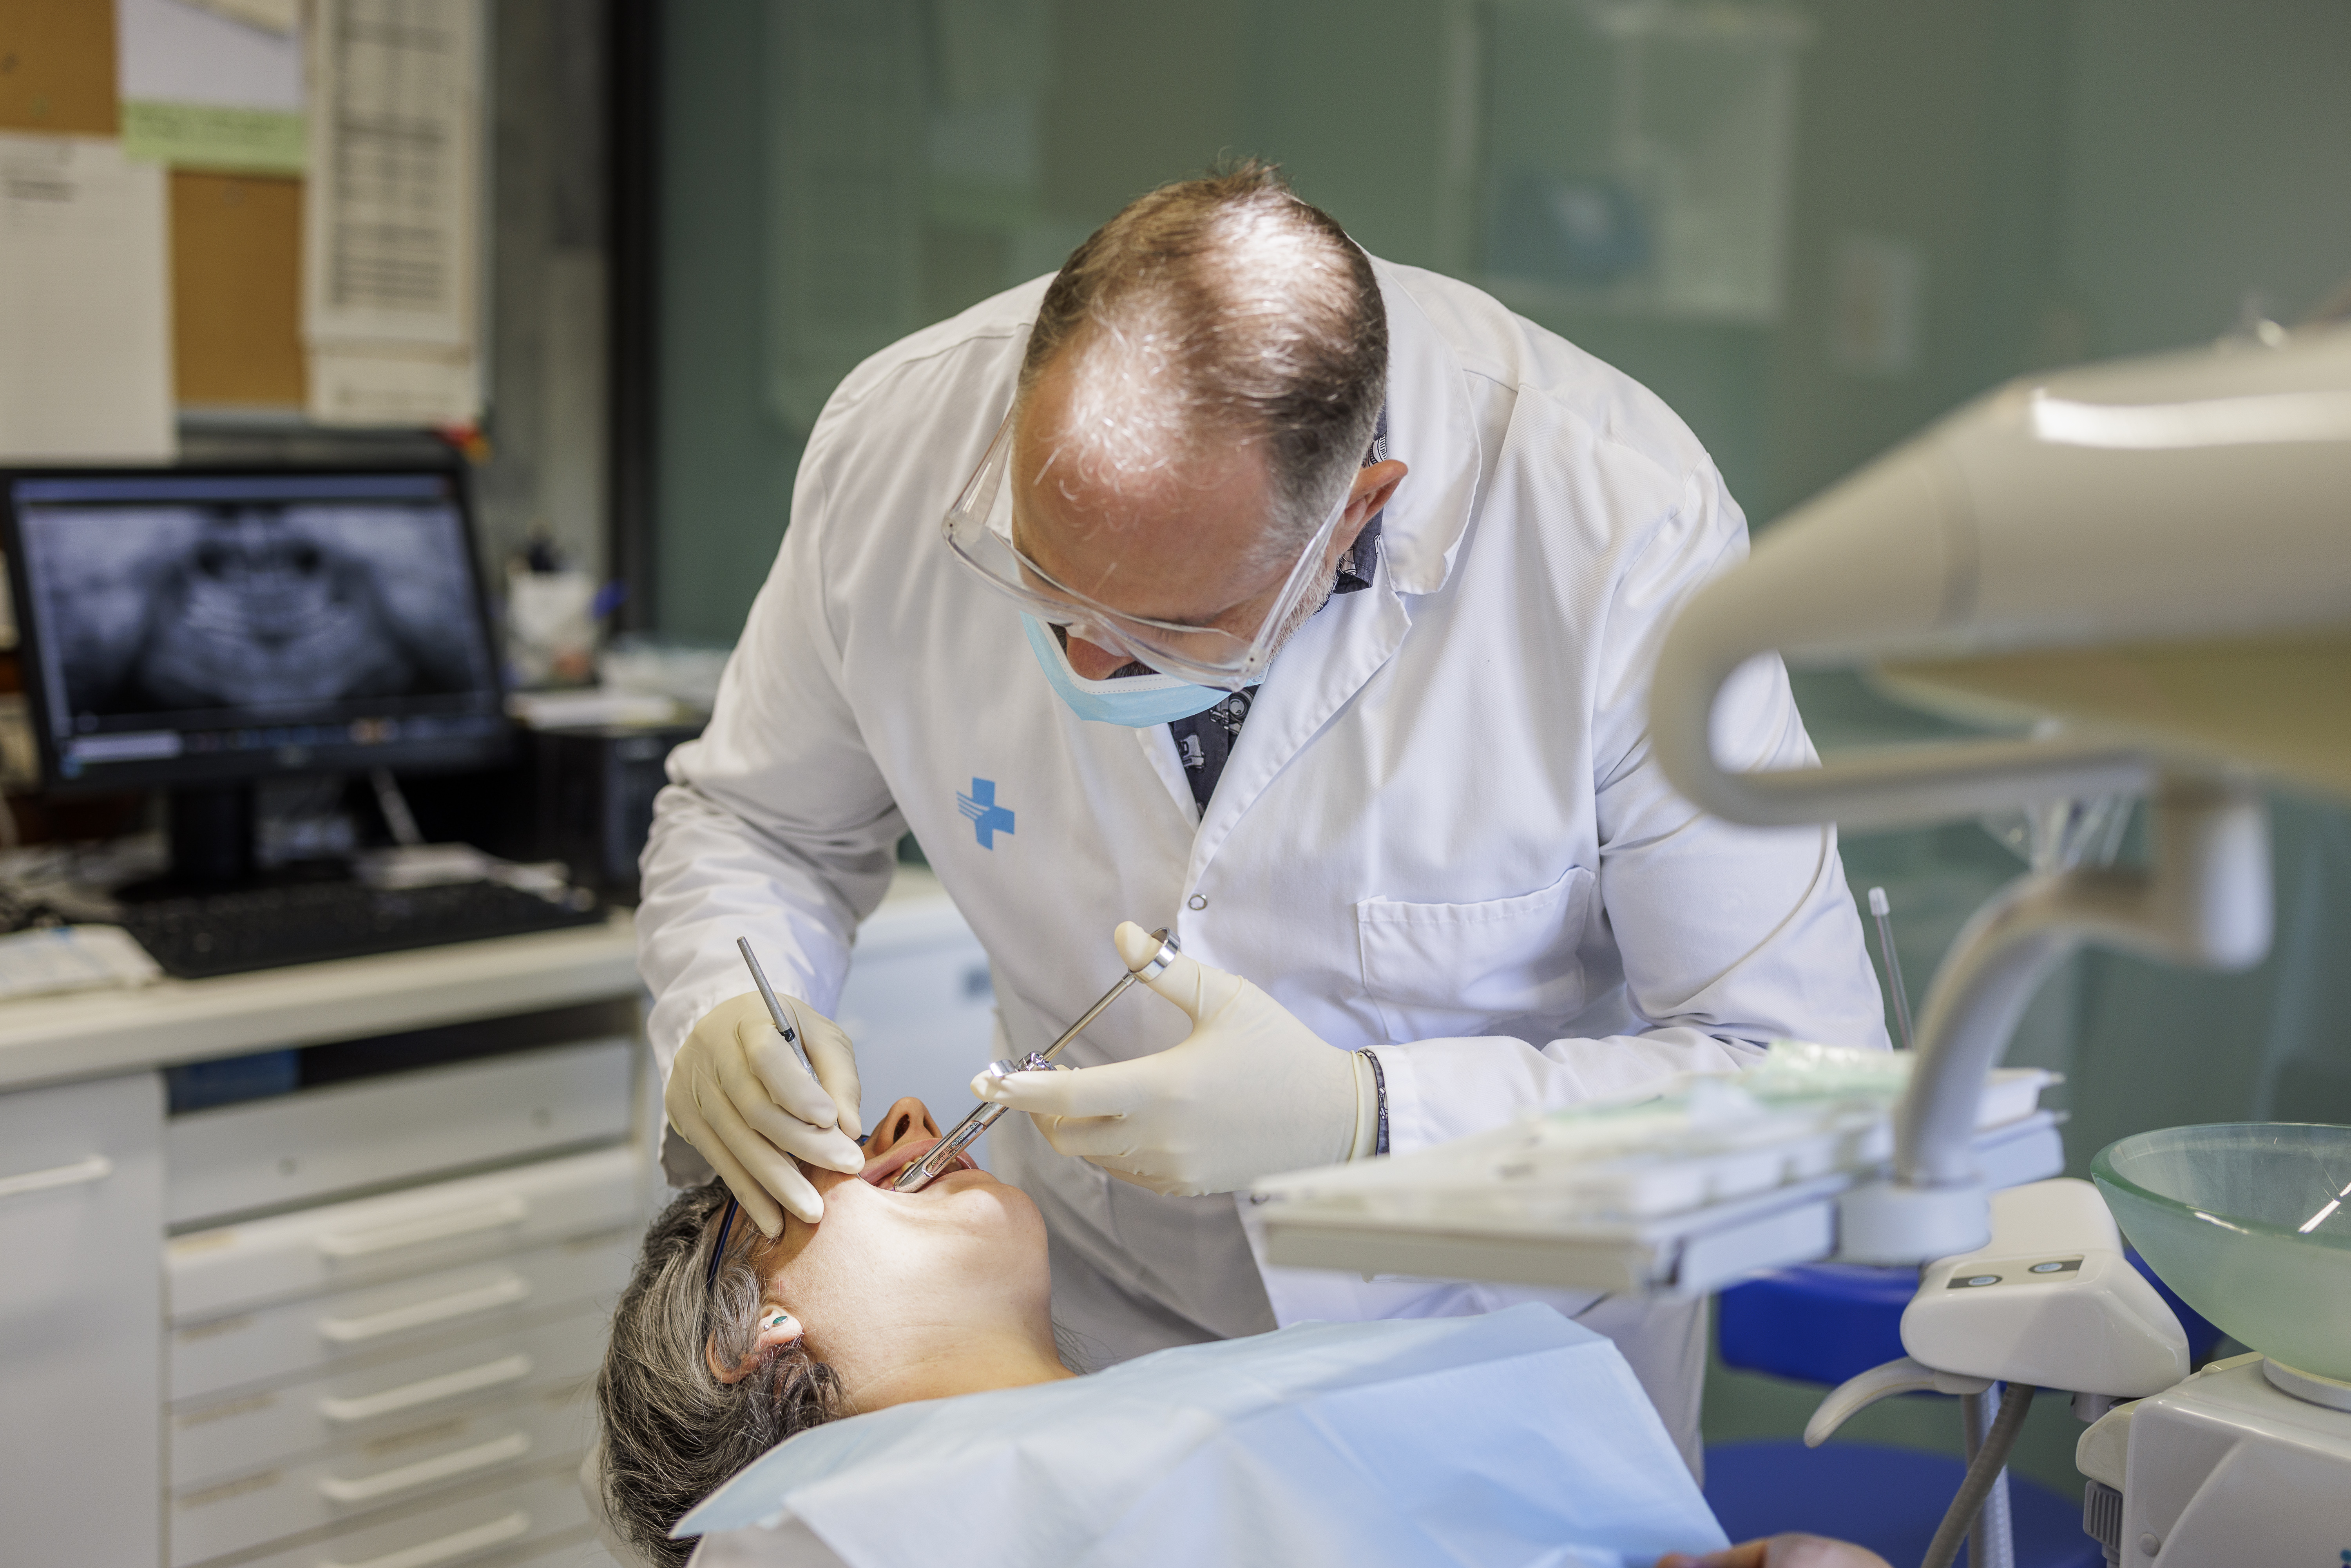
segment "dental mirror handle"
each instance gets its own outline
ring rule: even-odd
[[[765,974],[747,937],[738,937],[737,946],[774,1025],[785,1041],[792,1046],[813,1077],[814,1069],[804,1046]]]
[[[952,1159],[983,1133],[1003,1113],[1007,1107],[985,1103],[962,1121],[918,1160],[910,1163],[892,1183],[893,1192],[915,1192],[935,1178]],[[1038,1057],[1049,1061],[1139,980],[1155,979],[1167,967],[1180,949],[1180,944],[1164,926],[1151,934],[1160,946],[1141,968],[1125,974]]]

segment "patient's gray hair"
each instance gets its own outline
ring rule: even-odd
[[[1065,464],[1081,481],[1117,492],[1165,476],[1181,479],[1186,460],[1212,448],[1264,444],[1276,507],[1260,549],[1265,561],[1291,559],[1346,491],[1371,442],[1385,393],[1388,335],[1383,300],[1368,258],[1331,216],[1295,196],[1276,167],[1251,160],[1155,190],[1132,203],[1076,248],[1047,290],[1025,351],[1018,396],[1024,404],[1040,372],[1066,350],[1071,353],[1072,413],[1063,438],[1047,455],[1046,474]]]
[[[684,1564],[694,1542],[667,1539],[675,1522],[731,1477],[785,1438],[843,1413],[839,1377],[798,1343],[778,1349],[747,1376],[730,1385],[720,1382],[711,1370],[705,1345],[714,1345],[720,1364],[738,1364],[754,1345],[764,1282],[750,1260],[752,1225],[739,1216],[713,1291],[704,1289],[719,1215],[729,1195],[717,1181],[684,1192],[653,1221],[632,1279],[619,1301],[596,1390],[603,1430],[605,1507],[613,1524],[651,1563]]]

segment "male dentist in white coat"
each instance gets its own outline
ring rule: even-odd
[[[704,737],[674,752],[644,861],[639,947],[666,1086],[672,1179],[725,1178],[765,1232],[822,1209],[793,1160],[855,1171],[858,1088],[852,1045],[831,1021],[857,923],[880,902],[907,830],[989,952],[1006,1057],[1045,1045],[1168,925],[1184,953],[1144,998],[1112,1010],[1063,1055],[1080,1071],[1008,1079],[988,1162],[1038,1201],[1050,1231],[1056,1316],[1104,1360],[1318,1318],[1449,1314],[1542,1298],[1617,1340],[1694,1463],[1705,1318],[1700,1307],[1259,1267],[1231,1193],[1271,1172],[1419,1148],[1531,1113],[1753,1061],[1777,1036],[1883,1046],[1881,999],[1830,830],[1752,831],[1706,818],[1666,784],[1645,736],[1647,674],[1663,632],[1692,591],[1746,549],[1744,520],[1698,440],[1646,389],[1459,282],[1370,258],[1264,166],[1248,164],[1138,199],[1047,279],[1008,290],[866,361],[834,393],[806,445],[780,554],[749,615]],[[1782,667],[1754,664],[1718,710],[1717,752],[1745,767],[1813,760]],[[817,1070],[812,1081],[746,989],[735,938],[753,938]]]

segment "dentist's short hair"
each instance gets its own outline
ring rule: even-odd
[[[665,1567],[686,1563],[695,1542],[666,1539],[674,1522],[737,1472],[785,1438],[843,1413],[840,1379],[797,1342],[776,1349],[739,1383],[723,1385],[711,1371],[705,1346],[714,1344],[720,1364],[739,1364],[755,1344],[764,1286],[741,1241],[754,1228],[741,1222],[712,1289],[705,1289],[718,1214],[729,1195],[715,1181],[679,1195],[649,1227],[634,1272],[615,1308],[607,1354],[595,1383],[602,1440],[604,1506],[609,1521],[649,1563]]]
[[[1046,292],[1021,366],[1019,397],[1024,404],[1040,374],[1065,352],[1075,354],[1072,415],[1049,462],[1071,464],[1086,483],[1118,489],[1165,476],[1180,479],[1186,458],[1213,448],[1262,443],[1276,502],[1263,548],[1267,560],[1291,559],[1345,492],[1371,444],[1384,398],[1389,340],[1383,299],[1368,257],[1330,215],[1297,197],[1276,167],[1251,159],[1155,190],[1132,203],[1073,251]]]

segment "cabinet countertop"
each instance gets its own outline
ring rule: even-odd
[[[0,1090],[98,1076],[287,1047],[330,1042],[634,994],[639,988],[632,912],[620,909],[604,925],[281,967],[201,980],[166,979],[135,989],[86,991],[0,1002]]]

